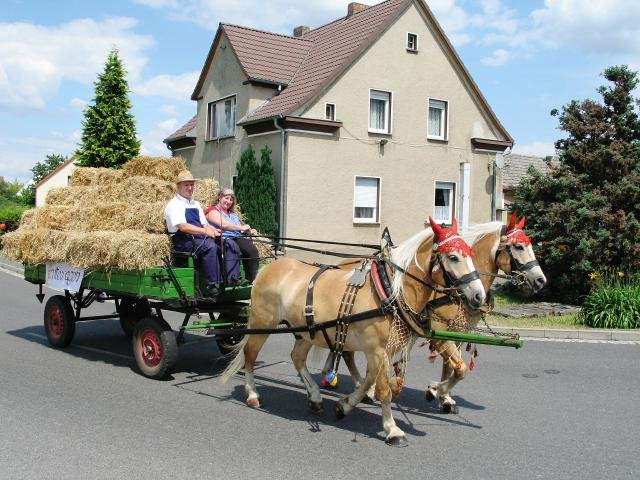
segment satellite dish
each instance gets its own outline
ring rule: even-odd
[[[495,166],[500,169],[504,168],[505,163],[504,161],[504,157],[502,153],[496,153],[495,158]]]

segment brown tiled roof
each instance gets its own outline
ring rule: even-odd
[[[529,166],[532,165],[538,170],[544,173],[548,172],[549,168],[544,159],[540,157],[512,154],[504,157],[505,161],[505,166],[503,170],[503,190],[509,190],[516,186],[524,177],[527,173]]]
[[[196,137],[195,130],[197,119],[197,115],[192,118],[185,124],[173,133],[164,139],[164,143],[187,137]]]
[[[337,20],[305,34],[303,39],[313,41],[312,46],[289,85],[282,93],[247,115],[244,121],[248,122],[270,117],[275,115],[290,114],[313,98],[323,86],[347,68],[360,53],[370,46],[383,29],[388,26],[411,4],[411,0],[388,0],[377,5],[369,7],[358,13]]]
[[[245,124],[276,116],[301,115],[305,107],[322,93],[341,74],[414,2],[432,25],[444,49],[459,68],[464,79],[483,108],[505,140],[513,142],[512,138],[497,118],[424,0],[387,0],[308,32],[302,37],[293,37],[227,24],[220,24],[191,99],[198,100],[222,35],[226,34],[248,80],[260,81],[286,86],[279,95],[273,97],[254,110],[249,112],[237,123]]]
[[[232,47],[249,79],[254,80],[261,80],[286,85],[291,81],[312,46],[312,42],[305,39],[281,35],[229,24],[221,24],[221,28],[228,37]]]

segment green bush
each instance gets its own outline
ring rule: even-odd
[[[626,276],[622,272],[610,271],[601,276],[595,274],[591,275],[597,282],[585,299],[577,321],[585,325],[596,328],[621,328],[625,329],[640,328],[640,279],[637,275],[633,276]]]
[[[18,227],[22,214],[28,207],[20,205],[8,203],[3,203],[5,204],[0,205],[0,224],[4,223],[7,226],[6,231],[8,232],[14,230]]]

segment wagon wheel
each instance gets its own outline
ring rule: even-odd
[[[71,342],[75,332],[75,319],[73,310],[70,302],[64,295],[53,295],[47,302],[44,309],[44,326],[47,338],[50,344],[55,347],[67,347]]]
[[[118,311],[120,318],[120,324],[127,337],[132,338],[136,324],[143,318],[151,316],[151,309],[148,300],[145,298],[125,297],[120,300]]]
[[[243,339],[244,335],[240,334],[237,335],[216,337],[216,342],[219,350],[222,355],[227,355],[232,352],[235,346]],[[218,321],[228,321],[234,324],[230,327],[234,329],[239,328],[246,328],[248,321],[248,316],[244,311],[233,318],[225,318],[222,314],[218,319]]]
[[[177,361],[178,355],[178,348],[175,333],[165,321],[157,318],[145,317],[140,320],[135,326],[132,339],[134,356],[139,369],[144,376],[155,379],[161,379],[174,366]]]

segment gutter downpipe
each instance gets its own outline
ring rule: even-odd
[[[285,190],[285,176],[286,154],[286,130],[278,124],[278,117],[273,118],[274,125],[281,133],[281,152],[280,175],[280,192],[279,198],[278,229],[280,237],[284,237],[285,231],[284,200]]]

